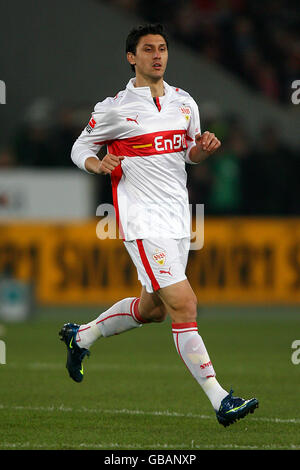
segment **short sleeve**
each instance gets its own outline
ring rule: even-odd
[[[199,110],[198,106],[194,100],[192,98],[191,105],[191,118],[190,118],[188,127],[187,132],[187,150],[185,158],[185,161],[190,164],[197,164],[189,159],[189,155],[191,148],[195,146],[196,144],[195,137],[197,134],[201,134],[201,130],[200,119]]]
[[[89,157],[93,156],[97,158],[97,155],[101,147],[116,138],[115,112],[110,102],[111,98],[108,98],[102,102],[97,103],[86,126],[74,143],[71,154],[72,161],[81,169],[86,171],[85,164],[85,160]]]

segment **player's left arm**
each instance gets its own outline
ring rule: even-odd
[[[220,140],[215,136],[215,134],[208,131],[205,131],[202,135],[198,133],[195,137],[195,145],[190,149],[189,154],[189,159],[194,163],[199,163],[204,160],[210,155],[220,148],[221,144]]]
[[[216,137],[214,133],[207,131],[201,133],[200,115],[198,106],[194,99],[190,96],[190,102],[191,114],[190,118],[188,122],[187,135],[188,146],[186,155],[185,159],[187,163],[194,164],[199,163],[204,160],[210,155],[214,153],[221,145],[220,140]]]

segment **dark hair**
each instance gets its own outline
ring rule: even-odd
[[[158,23],[153,24],[149,24],[141,25],[132,29],[128,35],[126,41],[126,53],[130,52],[136,55],[136,48],[140,38],[144,36],[149,34],[156,35],[161,35],[165,40],[168,49],[168,39],[167,34],[163,25]],[[135,71],[135,66],[131,65],[132,70]]]

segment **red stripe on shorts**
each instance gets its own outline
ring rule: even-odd
[[[137,244],[141,258],[142,262],[147,273],[151,281],[154,291],[156,291],[161,288],[160,287],[160,286],[154,275],[149,262],[146,255],[143,244],[142,240],[138,239],[140,240],[137,240]]]
[[[123,240],[125,240],[124,230],[123,229],[120,218],[118,199],[118,186],[123,174],[122,167],[120,163],[112,172],[111,174],[112,194],[113,198],[113,202],[115,210],[117,224],[120,232],[120,234]]]

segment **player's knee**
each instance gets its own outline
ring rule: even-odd
[[[197,297],[193,294],[182,298],[176,299],[170,306],[171,312],[170,312],[173,322],[195,322],[197,318]]]
[[[166,319],[167,313],[166,309],[164,305],[163,305],[152,308],[153,309],[149,310],[141,308],[140,310],[140,314],[143,319],[147,322],[158,322],[158,323],[162,322]]]
[[[163,322],[166,318],[167,316],[167,312],[164,306],[161,306],[156,309],[153,316],[153,322],[159,323]]]

